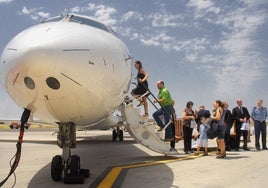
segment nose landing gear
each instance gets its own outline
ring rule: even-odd
[[[58,155],[54,156],[52,160],[51,167],[51,178],[55,181],[59,181],[62,179],[62,175],[64,175],[64,183],[69,184],[83,184],[84,182],[84,178],[88,178],[90,176],[90,172],[89,169],[81,169],[80,166],[80,157],[77,155],[71,155],[71,148],[75,148],[76,146],[76,129],[75,125],[71,122],[66,122],[68,123],[59,123],[59,129],[57,141],[58,141],[58,146],[62,148],[63,154],[62,152],[62,156]]]

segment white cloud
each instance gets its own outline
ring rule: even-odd
[[[42,11],[43,8],[42,7],[40,8],[34,8],[30,9],[25,6],[23,6],[22,10],[17,13],[21,15],[26,15],[30,16],[31,19],[35,20],[47,18],[50,16],[50,13]]]
[[[209,0],[190,0],[188,4],[187,5],[187,6],[194,7],[199,10],[201,10],[209,8],[214,4]]]
[[[170,51],[172,46],[172,42],[174,39],[175,38],[168,35],[164,32],[156,32],[158,33],[151,34],[147,33],[144,35],[139,35],[136,33],[135,35],[139,40],[141,43],[147,46],[161,47],[163,49],[167,51]]]
[[[24,6],[21,12],[26,15],[30,14],[30,10],[26,9],[28,8]]]
[[[123,15],[122,18],[124,21],[127,21],[131,19],[141,21],[145,20],[144,19],[141,13],[134,11],[129,11]]]
[[[38,20],[38,16],[34,15],[30,15],[31,19],[36,20]]]
[[[202,62],[197,66],[201,69],[206,70],[209,74],[215,78],[215,96],[222,97],[242,96],[244,94],[249,92],[256,80],[263,78],[265,73],[263,69],[265,62],[262,56],[258,50],[259,47],[256,44],[255,36],[260,26],[265,23],[268,17],[267,13],[256,7],[262,3],[249,0],[242,1],[234,7],[228,7],[228,5],[219,7],[210,1],[202,0],[192,0],[186,5],[195,9],[193,16],[193,22],[189,25],[194,25],[195,23],[203,23],[208,22],[204,25],[207,27],[220,29],[218,30],[222,32],[217,33],[216,40],[209,36],[204,38],[202,41],[199,36],[195,41],[190,39],[183,42],[178,42],[173,48],[179,52],[186,52],[184,62]],[[208,13],[214,13],[213,16]],[[203,30],[204,29],[200,24],[199,25]],[[209,41],[206,44],[204,40]]]
[[[220,8],[215,6],[213,2],[209,0],[190,0],[186,6],[193,7],[195,10],[195,18],[200,18],[205,17],[203,16],[209,13],[219,14],[221,11],[221,9]]]
[[[216,92],[223,95],[227,95],[231,96],[233,95],[240,96],[248,92],[252,85],[256,80],[261,78],[264,74],[263,69],[263,60],[260,53],[258,52],[256,44],[254,39],[253,39],[258,28],[260,26],[264,23],[267,18],[264,14],[255,10],[254,12],[250,7],[245,7],[233,11],[226,14],[226,18],[223,20],[219,20],[218,23],[222,23],[228,28],[229,32],[224,33],[224,38],[219,44],[221,48],[220,49],[225,52],[220,58],[221,62],[219,68],[215,70],[214,75],[217,83]]]
[[[114,25],[118,22],[117,21],[114,17],[113,19],[113,15],[117,13],[117,10],[114,8],[109,6],[101,5],[97,5],[93,3],[89,3],[87,7],[83,7],[81,10],[84,12],[92,11],[96,12],[94,14],[94,18],[95,18],[100,21],[110,26]]]
[[[152,13],[154,14],[150,14],[149,17],[150,18],[152,19],[152,26],[155,27],[174,27],[178,26],[179,21],[178,20],[183,16],[179,15],[166,14],[156,13]]]
[[[188,53],[190,54],[186,54],[186,59],[185,57],[186,61],[191,62],[196,62],[198,60],[199,56],[197,53]]]
[[[50,14],[42,11],[38,12],[37,11],[37,15],[41,17],[42,18],[47,18],[51,15]]]
[[[0,3],[9,3],[13,1],[14,0],[0,0]]]
[[[76,6],[72,8],[71,7],[70,12],[75,13],[79,13],[80,11],[80,7],[78,6]]]

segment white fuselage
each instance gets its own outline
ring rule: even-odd
[[[1,77],[6,87],[9,94],[21,108],[27,108],[37,117],[48,122],[73,122],[80,126],[93,124],[106,118],[121,104],[128,89],[131,76],[131,64],[127,59],[129,55],[128,50],[122,41],[113,34],[91,26],[74,22],[58,21],[60,22],[46,22],[26,29],[11,40],[2,53],[0,65]]]

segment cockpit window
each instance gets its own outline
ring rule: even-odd
[[[99,22],[86,18],[76,16],[72,16],[71,19],[71,21],[77,22],[83,24],[84,24],[100,29],[105,31],[111,33],[111,30],[108,28],[103,24]]]
[[[114,31],[110,28],[101,23],[88,18],[83,17],[75,15],[69,14],[71,15],[67,15],[63,16],[63,15],[50,18],[47,20],[42,22],[42,23],[49,22],[65,21],[68,22],[74,22],[91,26],[102,30],[110,33],[114,35],[116,35]]]
[[[49,22],[55,22],[63,20],[64,16],[63,15],[59,15],[61,16],[52,17],[44,21],[42,21],[42,23]]]

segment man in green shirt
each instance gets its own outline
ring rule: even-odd
[[[160,128],[160,130],[164,129],[165,128],[166,132],[165,133],[165,139],[168,140],[174,140],[174,136],[172,131],[171,122],[171,116],[174,111],[173,106],[173,100],[167,88],[165,88],[164,83],[163,81],[158,81],[157,83],[157,87],[159,90],[159,92],[157,100],[154,102],[158,102],[160,104],[161,108],[152,114],[157,124]],[[164,116],[165,123],[164,125],[160,118],[161,114],[162,115]],[[168,125],[166,128],[165,127],[166,125]]]

